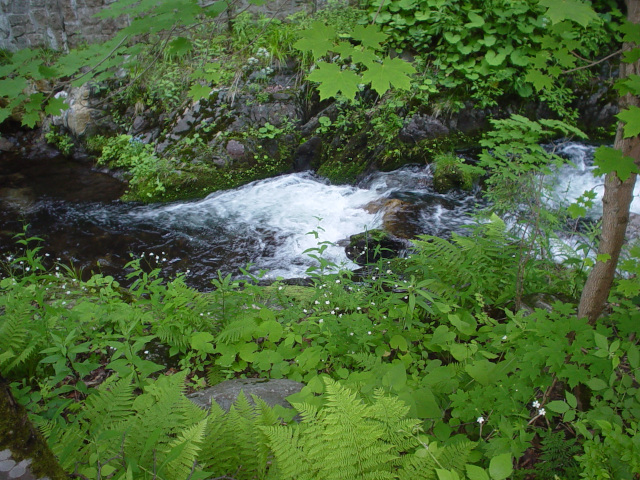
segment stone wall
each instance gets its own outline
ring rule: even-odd
[[[117,0],[0,0],[0,48],[14,51],[21,48],[45,46],[53,49],[66,51],[84,42],[92,43],[109,39],[119,27],[123,26],[127,19],[99,19],[92,17],[99,11]]]
[[[117,0],[0,0],[0,49],[15,50],[22,48],[45,46],[53,49],[66,51],[85,42],[90,43],[104,41],[112,37],[119,27],[123,26],[128,19],[97,19],[92,16]],[[221,20],[227,19],[227,15],[247,10],[283,18],[301,9],[312,11],[326,0],[270,0],[260,7],[250,6],[248,0],[237,0],[230,3],[232,8],[222,15]]]

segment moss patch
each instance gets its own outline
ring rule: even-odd
[[[26,459],[32,459],[31,470],[36,476],[41,477],[47,476],[53,480],[70,478],[62,469],[40,433],[31,423],[24,408],[16,402],[10,392],[10,387],[0,376],[0,450],[11,449],[13,460],[20,461]]]

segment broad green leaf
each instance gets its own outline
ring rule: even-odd
[[[437,468],[436,471],[438,478],[438,480],[460,480],[459,476],[456,472],[452,470],[448,470],[440,469]]]
[[[45,114],[57,116],[60,115],[61,111],[68,110],[69,106],[64,100],[63,98],[58,98],[52,97],[48,102],[45,108]]]
[[[378,51],[389,36],[381,31],[377,26],[369,25],[365,26],[361,25],[357,25],[352,31],[351,36],[354,40],[359,41],[364,46]]]
[[[506,57],[507,56],[503,53],[497,53],[493,50],[489,50],[485,55],[485,59],[489,65],[493,66],[497,66],[501,65],[504,61]]]
[[[592,22],[598,20],[598,16],[588,3],[584,3],[578,0],[540,0],[539,4],[547,8],[546,14],[554,25],[555,24],[567,20],[575,22],[585,27]]]
[[[222,76],[222,71],[220,62],[213,62],[205,65],[203,68],[197,69],[190,75],[190,78],[197,80],[201,79],[206,81],[210,83],[215,83],[219,82]]]
[[[395,334],[390,340],[389,344],[392,349],[398,349],[406,352],[408,349],[408,345],[406,339],[402,336],[398,334]]]
[[[492,378],[493,373],[495,369],[495,365],[487,360],[483,359],[484,360],[478,360],[465,366],[465,370],[470,376],[470,377],[483,386],[488,386]]]
[[[602,350],[608,351],[609,346],[607,338],[603,335],[599,333],[595,332],[594,333],[594,340],[597,347]]]
[[[207,85],[202,85],[196,82],[196,83],[192,84],[190,88],[188,93],[189,97],[196,101],[197,101],[203,98],[208,98],[211,93],[211,87]]]
[[[577,399],[575,395],[574,395],[570,392],[566,392],[565,394],[568,405],[572,408],[577,408]]]
[[[640,75],[632,74],[623,79],[619,80],[615,85],[614,88],[617,89],[620,95],[624,95],[630,93],[633,95],[640,95]]]
[[[548,76],[540,72],[539,70],[529,69],[525,76],[525,80],[531,83],[537,91],[542,90],[546,88],[553,88],[553,80]]]
[[[570,409],[569,405],[566,402],[562,401],[551,401],[545,405],[550,411],[558,413],[564,413]]]
[[[608,254],[598,254],[596,257],[596,261],[598,261],[604,263],[605,263],[611,259],[611,256]]]
[[[635,44],[640,44],[640,26],[625,19],[623,24],[619,26],[619,30],[623,35],[623,42]]]
[[[513,470],[511,455],[507,453],[505,453],[492,458],[490,462],[489,470],[492,480],[503,480],[509,477]]]
[[[197,332],[192,335],[191,340],[191,347],[195,350],[202,353],[214,353],[214,348],[211,342],[215,339],[212,334],[208,332]]]
[[[25,88],[27,88],[27,80],[22,77],[18,77],[11,79],[0,79],[0,96],[5,97],[15,97],[22,93]]]
[[[304,52],[311,52],[314,58],[317,59],[321,57],[331,50],[334,44],[334,40],[337,34],[334,28],[326,25],[322,22],[318,21],[312,23],[311,27],[303,32],[300,39],[294,43],[293,47]]]
[[[436,399],[431,390],[423,388],[421,389],[413,390],[411,394],[416,408],[416,415],[420,418],[430,418],[434,419],[442,417],[442,411]]]
[[[511,63],[518,66],[527,66],[529,63],[529,59],[526,53],[523,49],[516,49],[510,54]]]
[[[567,211],[573,220],[574,219],[575,219],[586,216],[587,212],[587,209],[583,206],[582,206],[577,203],[573,203],[567,207]]]
[[[638,173],[638,169],[631,157],[624,156],[621,151],[610,147],[601,146],[596,151],[594,157],[594,164],[597,168],[594,170],[594,174],[598,175],[602,175],[615,172],[622,182],[623,181],[627,180],[632,173]]]
[[[469,21],[470,22],[465,25],[467,27],[475,28],[473,27],[482,27],[485,23],[485,21],[483,17],[472,11],[468,13]]]
[[[192,50],[193,46],[191,41],[184,37],[177,37],[168,44],[167,51],[170,55],[175,55],[179,57],[184,56]]]
[[[2,122],[10,116],[11,112],[11,110],[7,108],[0,108],[0,122]]]
[[[342,58],[346,59],[350,57],[353,63],[361,63],[367,66],[372,63],[378,61],[378,57],[373,50],[359,46],[354,46],[347,42],[339,42],[337,46],[332,50],[339,54],[340,54]]]
[[[204,8],[203,11],[205,15],[211,18],[214,18],[218,16],[228,8],[228,2],[221,0],[213,3]]]
[[[592,378],[586,382],[587,386],[593,390],[596,391],[602,390],[608,387],[607,383],[603,380],[599,378]]]
[[[458,43],[461,39],[461,35],[454,33],[450,31],[446,31],[444,34],[444,37],[449,43],[454,44]]]
[[[317,68],[308,75],[307,79],[318,83],[318,90],[320,94],[320,99],[323,100],[327,98],[335,97],[340,93],[349,99],[354,99],[359,89],[359,84],[364,83],[360,77],[350,70],[342,70],[338,65],[324,62],[318,64]]]
[[[471,480],[490,480],[489,476],[484,469],[475,465],[467,464],[465,467],[468,479]]]
[[[640,108],[636,106],[631,106],[626,109],[621,111],[616,117],[625,123],[624,128],[624,138],[630,138],[636,136],[640,134]]]
[[[362,78],[363,83],[371,83],[372,88],[380,95],[384,94],[392,87],[397,89],[408,90],[411,88],[411,80],[409,75],[415,73],[415,68],[409,63],[397,57],[385,59],[383,64],[375,63],[369,66],[369,69],[364,72]]]

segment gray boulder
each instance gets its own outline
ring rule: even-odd
[[[202,408],[209,409],[214,400],[223,410],[228,411],[236,400],[242,390],[247,398],[252,402],[252,394],[265,401],[270,406],[280,405],[286,408],[292,407],[285,398],[291,395],[300,392],[305,385],[301,383],[286,379],[272,379],[251,378],[247,379],[235,379],[222,382],[214,386],[187,396],[191,401]]]

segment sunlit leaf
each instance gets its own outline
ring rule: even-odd
[[[594,164],[597,168],[594,170],[594,174],[599,175],[607,174],[611,172],[615,172],[620,180],[625,181],[633,173],[638,173],[638,169],[631,157],[624,156],[621,151],[610,147],[602,146],[595,151],[594,160]]]

